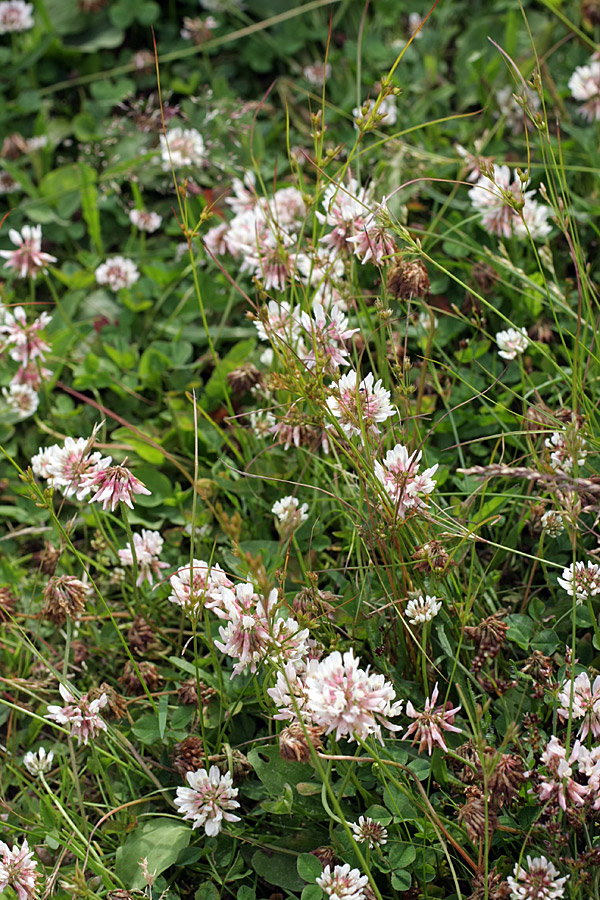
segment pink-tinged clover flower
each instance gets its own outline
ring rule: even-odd
[[[437,706],[439,694],[437,682],[430,696],[425,702],[425,708],[423,712],[417,712],[411,701],[407,703],[406,714],[415,720],[408,728],[402,737],[404,741],[414,734],[413,745],[419,742],[419,752],[423,752],[426,747],[429,755],[433,753],[434,744],[446,752],[448,749],[443,736],[444,731],[459,733],[463,730],[453,725],[455,716],[462,707],[448,708],[448,704]]]
[[[360,843],[366,843],[369,847],[386,845],[387,841],[387,829],[380,823],[369,817],[360,816],[357,823],[350,823],[356,840]]]
[[[213,837],[220,833],[224,821],[229,822],[240,821],[240,817],[230,811],[241,806],[235,798],[238,794],[238,789],[233,787],[232,777],[230,771],[222,776],[217,766],[212,765],[208,773],[205,768],[192,772],[188,772],[186,777],[189,787],[179,787],[174,803],[185,820],[192,820],[194,829],[203,826],[207,835]]]
[[[588,787],[574,781],[572,767],[578,760],[581,745],[579,740],[574,743],[570,756],[566,759],[566,750],[555,736],[552,736],[540,758],[541,763],[547,767],[549,774],[540,776],[540,784],[538,788],[538,796],[540,801],[544,803],[550,800],[557,800],[560,807],[566,812],[568,800],[575,806],[583,806],[589,791]]]
[[[37,358],[43,358],[49,352],[50,347],[40,336],[39,332],[47,326],[51,319],[50,315],[45,312],[28,325],[25,309],[21,306],[17,306],[12,312],[8,310],[3,310],[3,319],[0,325],[0,335],[5,335],[1,342],[5,347],[13,345],[9,352],[11,358],[25,365],[29,364]]]
[[[121,289],[130,287],[138,281],[139,277],[139,272],[134,262],[130,259],[119,256],[108,258],[108,259],[95,270],[95,274],[96,280],[99,285],[106,285],[115,292]]]
[[[292,496],[287,496],[276,502],[273,506],[271,511],[277,517],[276,526],[282,540],[286,540],[302,523],[308,519],[308,504],[305,503],[300,505],[298,499]]]
[[[579,101],[583,104],[579,107],[579,113],[589,122],[600,120],[600,59],[593,56],[588,65],[577,67],[569,79],[568,86],[574,99]]]
[[[550,233],[551,225],[547,222],[552,210],[535,200],[535,190],[525,190],[529,182],[522,183],[516,171],[511,175],[509,167],[505,165],[499,166],[494,164],[490,174],[482,174],[476,185],[468,192],[474,209],[482,214],[481,224],[483,228],[490,233],[506,238],[513,236],[525,237],[529,233],[534,240],[542,239]]]
[[[184,566],[169,579],[172,591],[169,597],[169,601],[181,606],[190,614],[195,614],[201,610],[204,604],[209,608],[220,605],[221,599],[221,588],[233,588],[233,583],[218,564],[210,565],[202,560],[193,559],[190,565]]]
[[[9,884],[15,890],[18,900],[32,900],[36,893],[36,885],[39,875],[33,853],[29,849],[26,838],[21,847],[16,844],[11,848],[0,840],[0,894]]]
[[[99,451],[92,452],[95,436],[95,431],[89,439],[67,437],[62,447],[57,444],[47,448],[41,448],[31,461],[32,468],[34,475],[49,480],[52,486],[60,488],[61,492],[67,497],[76,496],[78,500],[82,499],[90,492],[90,488],[82,483],[83,476],[91,476],[96,474],[109,466],[111,462],[111,457],[103,457]]]
[[[9,410],[21,420],[27,418],[35,413],[39,404],[39,394],[28,384],[20,384],[15,382],[11,382],[8,388],[2,388],[2,393]]]
[[[564,896],[564,885],[569,876],[557,877],[559,873],[553,864],[547,860],[544,856],[533,858],[527,855],[527,869],[516,862],[512,876],[508,876],[507,883],[511,891],[511,900],[556,900]]]
[[[554,432],[544,442],[545,447],[550,451],[550,464],[555,471],[569,472],[573,470],[575,459],[579,467],[584,465],[588,454],[587,443],[579,433],[577,423],[570,423],[562,432]]]
[[[56,257],[42,251],[41,246],[42,234],[41,225],[33,226],[24,225],[21,232],[14,229],[9,229],[9,237],[11,241],[17,248],[16,250],[0,250],[0,256],[7,260],[4,268],[13,270],[17,276],[23,278],[30,277],[35,279],[40,272],[46,272],[47,264],[57,262]]]
[[[571,597],[575,594],[577,606],[581,604],[588,598],[600,594],[600,565],[589,560],[587,564],[583,561],[578,561],[564,569],[561,577],[558,578],[558,583]]]
[[[368,215],[364,222],[359,226],[355,235],[347,238],[347,243],[354,245],[354,251],[363,265],[371,260],[376,265],[381,266],[396,250],[395,240],[387,230],[385,220],[390,218],[385,197],[376,211]],[[382,104],[379,109],[380,115],[382,111]]]
[[[561,706],[558,710],[558,715],[565,719],[569,719],[570,711],[574,720],[584,719],[578,735],[581,740],[585,740],[590,731],[595,739],[600,737],[600,676],[596,677],[592,686],[588,673],[579,673],[572,684],[570,678],[564,681],[558,696]],[[572,700],[571,704],[571,684],[573,688]]]
[[[160,561],[159,558],[164,542],[159,532],[142,529],[141,534],[137,533],[133,534],[133,540],[138,570],[137,585],[139,586],[146,580],[153,586],[153,576],[159,577],[161,569],[168,567],[168,563]],[[133,565],[133,556],[130,545],[118,551],[119,560],[124,565]]]
[[[98,712],[107,705],[108,699],[104,692],[97,698],[90,701],[86,692],[77,700],[64,685],[60,683],[59,691],[67,706],[49,705],[48,712],[44,717],[52,720],[61,725],[69,725],[71,729],[71,737],[77,738],[78,744],[87,744],[89,739],[94,739],[100,731],[106,731],[107,727]]]
[[[325,365],[329,364],[336,368],[343,365],[349,365],[348,352],[344,344],[360,329],[348,327],[348,320],[340,308],[333,305],[327,313],[321,303],[313,303],[313,314],[312,318],[307,312],[302,312],[300,319],[301,324],[306,333],[306,342],[309,350],[303,357],[308,368],[313,368],[316,364]]]
[[[153,233],[158,230],[162,222],[162,217],[157,213],[150,211],[135,209],[129,210],[129,218],[132,224],[140,231],[149,233]]]
[[[350,371],[342,376],[337,384],[333,385],[333,394],[327,398],[327,404],[330,411],[339,421],[344,433],[349,437],[362,434],[362,429],[373,434],[380,434],[380,429],[376,426],[397,414],[390,401],[390,392],[383,387],[381,379],[375,382],[373,373],[368,373],[364,379],[357,385],[358,377],[356,371]]]
[[[518,329],[510,328],[496,333],[495,339],[498,346],[498,355],[506,360],[514,360],[517,356],[523,353],[529,344],[529,339],[526,331],[523,327]]]
[[[324,869],[321,876],[317,877],[316,883],[331,900],[365,900],[365,889],[369,883],[367,875],[361,875],[360,870],[351,868],[348,863],[342,866],[336,865],[332,871],[328,864]]]
[[[426,595],[420,595],[408,601],[405,608],[405,614],[408,619],[414,623],[419,624],[423,624],[432,620],[438,613],[442,606],[442,601],[437,598]]]
[[[375,473],[393,502],[397,516],[403,519],[412,511],[418,511],[426,506],[426,498],[433,492],[436,483],[432,477],[438,469],[438,463],[419,474],[419,466],[422,455],[422,451],[415,451],[410,455],[406,446],[397,444],[393,449],[388,451],[382,464],[375,461]]]
[[[205,160],[205,143],[200,133],[193,128],[185,129],[178,127],[173,127],[165,134],[160,134],[160,148],[163,171],[167,172],[171,171],[171,165],[176,169],[181,167],[194,166],[202,166]]]
[[[332,226],[332,231],[322,237],[320,241],[338,251],[355,249],[349,242],[349,238],[359,233],[360,229],[369,213],[371,198],[369,191],[361,187],[356,179],[350,177],[348,185],[332,183],[324,190],[322,204],[326,212],[315,211],[316,217],[320,223]]]
[[[122,465],[108,466],[108,467],[97,472],[84,475],[81,480],[81,489],[89,489],[92,493],[88,502],[101,502],[104,510],[110,509],[113,513],[119,502],[125,503],[129,508],[133,509],[132,497],[138,494],[151,495],[151,491],[147,489],[139,479],[135,477],[129,469]]]
[[[383,675],[359,668],[359,660],[351,649],[342,655],[338,650],[321,660],[312,659],[308,663],[304,680],[306,699],[306,712],[311,724],[322,726],[327,734],[334,732],[337,740],[344,736],[349,740],[365,739],[374,734],[382,743],[381,725],[395,732],[401,728],[388,720],[401,714],[403,701],[397,701],[393,685],[386,681]]]

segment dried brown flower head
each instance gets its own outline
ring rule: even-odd
[[[174,746],[171,756],[174,768],[184,779],[187,772],[195,771],[206,766],[206,759],[204,754],[203,741],[198,737],[193,735],[186,738]]]
[[[541,699],[547,689],[553,686],[555,666],[551,658],[546,656],[540,651],[535,650],[522,664],[521,671],[526,674],[530,675],[533,680],[532,696],[537,699]]]
[[[292,608],[295,614],[308,622],[313,623],[326,617],[331,617],[334,608],[334,604],[337,598],[331,591],[318,589],[318,576],[314,573],[308,572],[307,576],[310,583],[294,596],[292,603]]]
[[[308,762],[311,758],[311,744],[314,751],[322,747],[321,738],[324,730],[318,727],[308,726],[303,727],[300,723],[295,723],[282,730],[279,736],[279,748],[281,757],[287,761]]]
[[[115,688],[106,682],[102,682],[99,686],[91,689],[88,693],[90,701],[98,698],[104,693],[107,698],[107,703],[103,710],[103,716],[112,718],[119,720],[123,718],[127,710],[127,704],[125,698],[115,690]]]
[[[190,679],[181,683],[178,689],[178,697],[181,703],[185,705],[197,705],[199,698],[203,710],[206,710],[212,698],[217,695],[217,691],[203,682],[197,682],[195,678]]]
[[[488,787],[492,802],[499,807],[510,804],[520,790],[521,786],[525,782],[524,765],[522,759],[515,754],[502,754],[493,768],[488,778]]]
[[[16,598],[9,586],[5,585],[0,587],[0,623],[6,623],[11,621],[16,607]]]
[[[412,555],[412,559],[416,560],[414,568],[418,571],[428,574],[447,574],[449,568],[456,565],[444,548],[443,544],[440,541],[434,540],[417,547]]]
[[[261,378],[261,372],[251,363],[247,363],[228,373],[226,377],[229,384],[234,392],[241,394],[245,393],[260,382]]]
[[[44,591],[44,605],[41,613],[55,625],[63,625],[67,617],[76,618],[81,615],[85,608],[85,604],[90,592],[90,587],[74,576],[65,575],[51,577]]]
[[[161,645],[153,629],[142,616],[136,616],[132,625],[127,632],[127,640],[130,647],[133,651],[139,655],[146,655],[151,651],[160,649]]]
[[[472,885],[472,893],[467,900],[509,900],[511,890],[504,876],[497,872],[494,867],[488,870],[487,881],[484,870],[477,872],[473,878]]]
[[[324,868],[328,865],[332,868],[340,862],[333,847],[325,845],[323,845],[311,851],[311,855],[315,856],[320,861]]]
[[[466,637],[474,642],[476,654],[472,663],[472,671],[479,671],[485,661],[493,660],[498,654],[505,641],[508,625],[501,620],[502,612],[491,615],[474,626],[466,626],[464,630]]]
[[[387,289],[396,299],[410,299],[415,296],[424,297],[428,295],[430,290],[430,280],[425,266],[419,259],[401,259],[392,265],[387,278]]]
[[[55,547],[48,541],[44,541],[43,548],[35,552],[32,558],[37,565],[41,573],[50,576],[54,575],[61,555],[61,549]]]
[[[498,817],[491,802],[487,802],[487,822],[486,818],[486,805],[484,796],[481,790],[473,785],[466,788],[466,803],[458,810],[458,820],[465,827],[469,839],[474,843],[485,839],[486,829],[490,840],[498,824]]]
[[[209,762],[217,766],[223,775],[230,771],[234,780],[245,777],[252,772],[252,767],[246,756],[240,751],[236,749],[227,748],[227,752],[216,754],[209,757]]]
[[[128,660],[125,665],[123,675],[118,679],[124,690],[125,694],[134,695],[139,695],[145,693],[143,684],[131,660]],[[137,665],[141,678],[150,692],[157,690],[162,683],[162,678],[156,665],[148,661],[140,661]]]

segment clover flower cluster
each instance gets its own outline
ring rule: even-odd
[[[138,569],[137,585],[140,586],[146,580],[152,587],[154,576],[159,577],[162,568],[168,567],[168,563],[159,560],[164,542],[159,532],[142,529],[141,534],[137,533],[133,534],[133,541]],[[119,560],[124,565],[133,566],[133,555],[131,547],[127,547],[118,551]]]
[[[203,768],[186,774],[186,779],[189,787],[181,787],[177,789],[175,804],[184,819],[192,821],[194,829],[203,826],[207,836],[213,837],[220,833],[223,823],[240,821],[240,817],[230,811],[241,806],[235,798],[238,794],[238,789],[233,787],[231,772],[222,775],[217,766],[213,765],[208,772]]]
[[[414,707],[411,701],[407,702],[406,714],[414,720],[401,738],[405,740],[412,735],[414,744],[419,743],[419,753],[427,747],[428,755],[432,754],[434,746],[439,746],[444,752],[448,749],[443,735],[444,731],[459,733],[463,730],[454,725],[455,715],[461,710],[460,706],[454,708],[447,704],[438,705],[439,691],[437,682],[430,697],[426,699],[424,711],[419,713]]]
[[[587,442],[580,434],[576,423],[571,423],[562,431],[552,433],[544,442],[545,446],[550,452],[549,458],[551,467],[556,471],[570,473],[573,469],[576,460],[579,467],[584,465],[588,454]]]
[[[511,900],[558,900],[564,896],[565,884],[569,875],[559,877],[559,870],[544,856],[532,858],[529,854],[526,858],[527,867],[517,862],[514,867],[513,874],[506,879],[510,892]]]
[[[125,465],[111,465],[112,457],[104,457],[97,451],[93,451],[96,429],[95,429],[90,439],[67,437],[62,446],[55,444],[46,448],[41,448],[32,458],[31,463],[33,474],[48,481],[51,486],[59,488],[66,498],[75,496],[78,501],[87,498],[89,502],[101,502],[104,510],[110,509],[113,513],[120,501],[133,509],[133,495],[152,493],[133,474]]]
[[[403,701],[397,701],[393,686],[380,674],[359,667],[360,659],[354,656],[354,651],[350,649],[342,655],[338,650],[322,659],[299,660],[295,667],[288,665],[278,673],[275,685],[266,691],[279,709],[274,718],[285,720],[298,721],[300,717],[307,725],[320,727],[326,734],[335,733],[336,741],[343,737],[349,740],[365,739],[374,734],[382,743],[381,730],[382,725],[392,731],[398,731],[401,727],[388,720],[401,714]]]
[[[34,27],[33,10],[33,3],[29,3],[24,0],[3,0],[0,3],[0,34],[12,33],[26,31]]]
[[[576,599],[576,604],[580,605],[589,598],[600,594],[600,565],[589,560],[587,564],[583,561],[578,561],[563,570],[562,576],[557,579],[558,583],[571,597],[574,595]]]
[[[481,222],[484,229],[490,233],[507,239],[513,236],[524,238],[529,234],[534,240],[542,240],[551,232],[551,226],[548,220],[552,210],[535,199],[536,190],[526,190],[530,181],[522,182],[516,171],[511,175],[509,167],[505,165],[499,166],[494,164],[487,174],[482,174],[473,188],[468,191],[474,209],[482,215]]]
[[[547,771],[539,775],[538,798],[542,803],[555,802],[565,812],[569,803],[576,807],[583,807],[589,797],[596,797],[592,805],[594,809],[600,808],[600,747],[587,750],[579,740],[575,741],[568,757],[565,748],[556,736],[551,736],[540,758],[541,763]],[[576,773],[580,778],[587,778],[587,785],[575,780]],[[577,774],[574,768],[577,764]]]
[[[118,256],[110,257],[95,270],[95,275],[97,283],[102,286],[108,286],[112,291],[116,292],[122,289],[129,288],[139,280],[139,272],[135,263],[131,260],[119,255]],[[140,227],[139,223],[140,219],[133,223]],[[152,230],[149,228],[145,228],[141,230]]]
[[[408,448],[398,443],[394,448],[388,451],[382,463],[375,461],[375,475],[379,480],[393,505],[396,517],[404,520],[409,514],[421,510],[426,506],[427,498],[433,491],[436,483],[432,477],[437,470],[438,464],[428,468],[419,474],[420,462],[423,453],[419,450],[409,453]]]
[[[8,350],[8,356],[19,364],[18,370],[12,377],[8,388],[3,388],[2,392],[8,407],[21,420],[31,415],[37,410],[39,403],[39,392],[42,380],[50,377],[52,373],[43,364],[46,355],[51,349],[40,333],[49,323],[51,318],[49,314],[44,312],[34,320],[28,323],[25,308],[18,306],[12,311],[6,308],[0,308],[0,355]]]
[[[397,413],[390,401],[391,393],[383,387],[381,379],[375,382],[373,373],[369,372],[359,383],[356,371],[352,370],[342,376],[340,380],[331,387],[332,393],[327,399],[327,405],[331,414],[339,420],[340,426],[347,437],[362,436],[363,430],[374,435],[380,434],[380,429],[376,426]]]
[[[37,870],[37,864],[33,857],[33,853],[29,848],[26,838],[20,848],[16,843],[12,848],[0,840],[0,894],[10,885],[14,889],[17,895],[17,900],[31,900],[35,897],[37,884],[40,874]]]
[[[48,712],[45,717],[61,725],[68,725],[71,729],[71,736],[77,739],[79,745],[82,743],[86,745],[90,739],[94,739],[100,731],[106,731],[107,726],[98,713],[108,704],[108,698],[105,692],[91,701],[87,693],[83,694],[78,700],[64,685],[60,683],[59,692],[66,705],[62,707],[55,705],[48,705]]]
[[[586,65],[577,67],[569,79],[568,86],[574,99],[580,102],[579,114],[589,122],[600,121],[600,58],[595,53]]]

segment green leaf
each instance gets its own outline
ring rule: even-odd
[[[391,869],[396,870],[400,870],[409,866],[416,859],[416,849],[412,844],[400,842],[391,845],[390,850],[388,855],[388,859]]]
[[[261,808],[270,813],[279,815],[290,814],[293,806],[293,791],[289,784],[285,783],[283,787],[283,791],[280,797],[274,800],[266,800],[261,803]]]
[[[168,706],[168,696],[162,695],[159,702],[158,717],[159,733],[161,741],[164,738],[167,722]]]
[[[300,781],[307,782],[313,774],[312,768],[307,764],[295,762],[289,762],[281,758],[278,747],[269,747],[253,748],[247,755],[248,760],[271,797],[278,798],[282,795],[286,784],[295,786]]]
[[[551,629],[544,629],[539,632],[531,642],[531,648],[536,651],[539,651],[547,656],[551,656],[558,648],[560,644],[560,641],[555,631]]]
[[[136,504],[142,507],[152,508],[161,504],[163,500],[171,496],[173,488],[170,480],[163,474],[154,468],[147,465],[143,465],[135,468],[134,473],[151,492],[151,496],[140,494],[135,496],[135,500]]]
[[[431,759],[415,758],[407,766],[417,777],[421,781],[425,780],[428,777],[431,770]]]
[[[219,900],[220,894],[217,888],[213,882],[204,881],[200,884],[194,895],[194,900]]]
[[[400,870],[392,875],[392,887],[399,891],[407,891],[411,885],[411,876],[410,872]]]
[[[372,804],[365,812],[365,816],[385,826],[389,825],[392,819],[387,809],[382,806],[377,804]]]
[[[511,614],[504,619],[508,623],[507,638],[515,642],[522,650],[528,650],[530,641],[534,632],[534,623],[528,616],[521,614]]]
[[[323,897],[323,893],[322,888],[315,884],[307,884],[303,889],[301,895],[301,900],[319,900]]]
[[[188,825],[163,817],[159,817],[138,827],[117,850],[115,872],[128,889],[142,889],[145,883],[138,861],[147,857],[149,871],[158,875],[175,863],[179,854],[190,842],[192,830]]]
[[[301,878],[310,883],[315,881],[322,873],[323,867],[319,859],[311,853],[303,853],[298,856],[297,863],[297,871]]]
[[[98,192],[96,186],[97,172],[89,166],[80,163],[79,168],[81,179],[80,188],[82,208],[82,213],[88,227],[89,235],[99,254],[103,255],[103,249],[101,237],[100,218],[98,207]]]
[[[402,820],[413,820],[419,818],[419,814],[415,807],[401,790],[392,783],[389,783],[384,790],[383,800],[386,806],[394,816],[398,817]]]
[[[244,885],[243,885],[238,888],[237,895],[237,900],[256,900],[256,894],[254,889]]]
[[[270,884],[278,888],[284,888],[291,891],[300,891],[305,883],[297,873],[293,864],[293,855],[269,851],[268,853],[259,850],[252,855],[251,866],[257,874]]]

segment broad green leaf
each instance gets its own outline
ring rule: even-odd
[[[301,878],[310,883],[315,881],[317,877],[321,876],[323,870],[323,866],[319,859],[310,853],[303,853],[298,856],[297,863],[297,871]]]
[[[257,874],[270,884],[280,889],[284,888],[292,891],[300,891],[306,882],[297,874],[294,855],[281,853],[273,851],[266,852],[259,850],[252,855],[251,866]]]
[[[189,844],[192,834],[192,828],[187,824],[163,817],[158,817],[137,827],[134,831],[117,850],[115,872],[128,889],[142,889],[145,883],[139,864],[140,859],[147,858],[149,871],[158,875],[175,863],[180,852]]]

